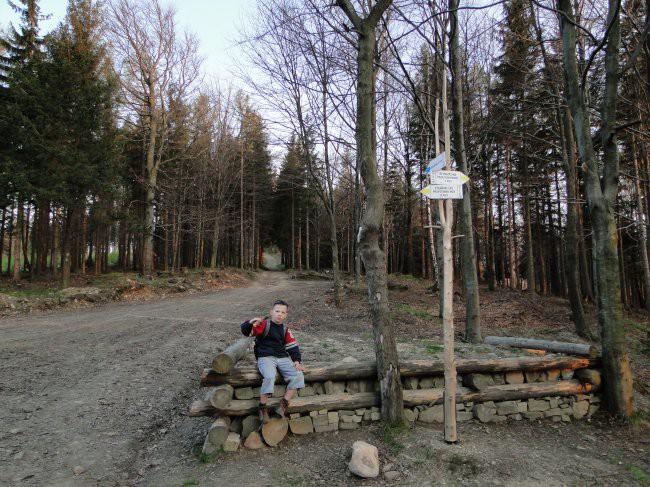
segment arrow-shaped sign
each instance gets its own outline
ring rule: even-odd
[[[469,181],[469,177],[459,171],[438,170],[431,173],[431,184],[457,185],[461,185]]]
[[[426,196],[430,199],[462,199],[463,197],[462,185],[452,184],[431,184],[421,190],[421,193]]]
[[[425,174],[428,174],[433,171],[437,171],[443,169],[445,166],[445,152],[442,152],[435,157],[435,158],[431,160],[425,170]]]

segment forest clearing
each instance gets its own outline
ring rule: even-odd
[[[464,484],[649,484],[647,445],[650,386],[650,7],[643,0],[251,0],[214,2],[159,0],[0,0],[0,331],[2,434],[0,482],[40,485],[159,485]]]

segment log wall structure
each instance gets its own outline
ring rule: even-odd
[[[272,425],[261,428],[257,414],[259,392],[262,378],[255,367],[233,367],[228,374],[220,374],[212,369],[204,369],[199,380],[206,389],[205,399],[196,401],[190,407],[189,416],[207,416],[216,418],[204,445],[205,454],[218,450],[235,451],[243,441],[246,448],[259,448],[265,444],[276,446],[289,431],[295,435],[359,428],[364,424],[380,420],[380,396],[376,378],[376,365],[374,361],[335,364],[308,364],[304,373],[306,385],[289,404],[287,420],[274,419]],[[600,397],[596,394],[601,386],[600,361],[599,357],[578,357],[559,355],[548,355],[540,357],[523,357],[492,359],[458,359],[457,421],[477,420],[484,423],[527,420],[545,420],[563,422],[590,417],[599,409]],[[444,366],[441,361],[432,360],[400,361],[406,419],[411,422],[430,423],[443,423]],[[279,376],[273,396],[268,402],[271,406],[278,405],[286,387]]]

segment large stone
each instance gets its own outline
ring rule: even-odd
[[[240,445],[240,435],[231,431],[228,436],[226,440],[223,445],[223,450],[226,452],[232,452],[237,451]]]
[[[473,419],[473,415],[472,411],[460,411],[456,413],[456,418],[458,422],[467,421]]]
[[[237,388],[234,393],[236,399],[246,400],[249,399],[253,399],[254,395],[252,387],[244,387],[242,388]]]
[[[502,415],[517,414],[519,411],[517,403],[514,401],[505,401],[496,403],[497,409],[497,414]]]
[[[345,391],[345,384],[344,382],[340,382],[326,381],[324,384],[325,393],[329,395],[331,394],[342,393]]]
[[[545,411],[550,409],[550,406],[548,402],[544,400],[529,399],[528,402],[528,411],[532,412],[541,411]]]
[[[261,424],[259,417],[256,415],[248,415],[242,422],[242,428],[241,433],[242,437],[247,438],[251,432],[258,430]]]
[[[482,422],[493,422],[497,414],[497,409],[486,404],[478,404],[473,407],[473,412],[474,416]]]
[[[292,433],[298,435],[302,435],[312,433],[314,432],[312,418],[308,416],[297,418],[289,421],[289,426]]]
[[[525,380],[524,375],[522,371],[511,371],[505,373],[505,382],[509,384],[523,384]]]
[[[486,388],[495,384],[494,379],[492,375],[486,374],[468,374],[463,377],[463,384],[467,386],[471,387],[476,390],[482,390]]]
[[[356,475],[363,478],[376,478],[379,474],[379,462],[378,449],[374,446],[362,441],[356,441],[352,446],[352,455],[348,467],[351,472]]]
[[[525,418],[529,420],[533,420],[540,419],[544,417],[544,413],[540,411],[535,411],[533,412],[527,412],[523,413],[524,418]]]
[[[558,408],[554,408],[552,409],[546,410],[544,413],[545,417],[549,417],[560,416],[565,413],[560,409]]]
[[[264,447],[264,443],[262,439],[260,434],[256,431],[252,431],[245,440],[244,445],[246,448],[254,450],[259,449]]]
[[[444,422],[444,410],[443,405],[438,405],[422,410],[419,414],[417,419],[421,422],[428,423],[440,423]]]
[[[84,300],[92,302],[97,302],[102,300],[101,289],[94,287],[69,287],[59,291],[59,296],[62,301],[80,300]]]

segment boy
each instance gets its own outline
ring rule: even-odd
[[[293,398],[297,390],[305,387],[300,351],[297,343],[290,330],[283,324],[288,314],[288,305],[285,301],[279,300],[274,302],[268,317],[264,319],[260,317],[253,318],[241,324],[241,330],[244,335],[256,337],[254,349],[260,373],[263,377],[263,381],[260,393],[259,413],[262,421],[267,422],[269,418],[267,403],[268,399],[273,393],[277,370],[279,370],[283,377],[288,383],[286,392],[279,406],[275,411],[280,417],[285,417],[289,401]]]

